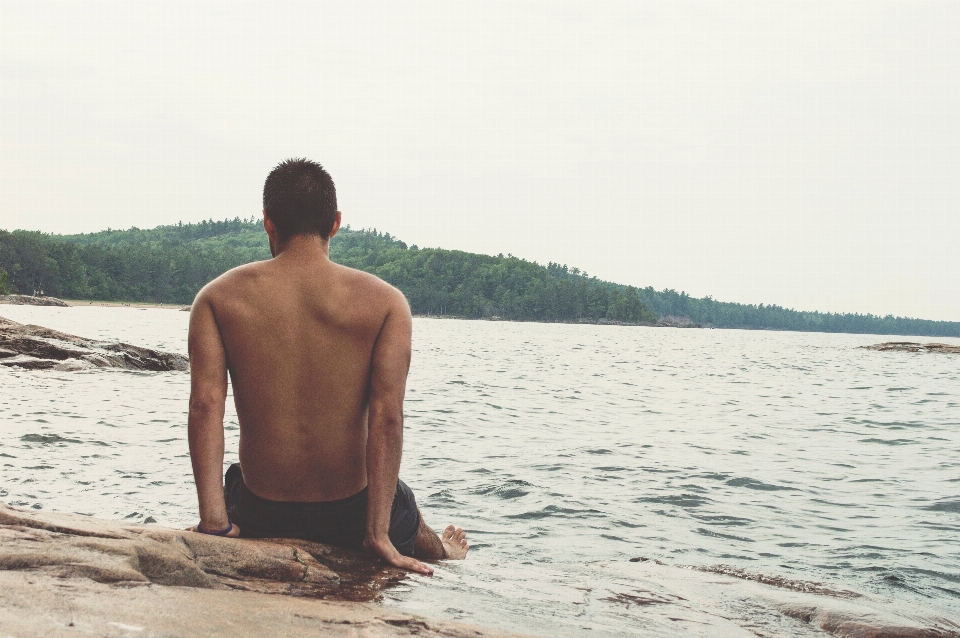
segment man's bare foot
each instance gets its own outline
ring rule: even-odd
[[[452,525],[448,525],[440,536],[446,559],[463,559],[466,557],[469,547],[465,532],[462,528],[456,528]]]

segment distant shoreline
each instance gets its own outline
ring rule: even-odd
[[[662,327],[693,327],[700,328],[705,326],[694,324],[676,326],[671,324],[641,323],[628,323],[609,320],[593,321],[543,321],[503,318],[498,316],[486,317],[469,317],[458,315],[413,314],[413,318],[444,319],[475,321],[497,321],[531,323],[559,323],[577,325],[606,325],[629,326]],[[71,307],[127,307],[137,309],[143,309],[154,308],[161,309],[188,310],[191,306],[182,304],[139,302],[81,300],[61,299]]]
[[[63,301],[72,307],[98,306],[107,307],[126,307],[143,309],[150,308],[179,310],[183,308],[189,308],[189,306],[181,304],[138,302],[106,301],[62,299]]]
[[[446,319],[472,321],[478,321],[561,324],[568,325],[590,325],[692,329],[744,330],[754,332],[794,332],[828,334],[877,335],[917,337],[926,335],[897,335],[893,333],[865,333],[817,331],[801,331],[771,328],[733,327],[721,327],[678,321],[673,317],[665,317],[669,322],[661,321],[657,323],[624,323],[607,320],[595,321],[539,321],[497,317],[467,317],[460,315],[412,314],[415,319]],[[81,300],[61,299],[70,307],[124,307],[134,309],[146,309],[189,310],[190,305],[165,303]],[[0,305],[6,305],[1,300]]]

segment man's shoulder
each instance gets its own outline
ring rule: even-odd
[[[400,290],[377,276],[366,272],[338,264],[333,264],[342,285],[358,294],[376,299],[389,306],[402,306],[408,309],[406,298]]]
[[[205,285],[199,292],[196,299],[210,301],[224,294],[233,294],[246,283],[256,280],[263,276],[270,261],[258,261],[242,265],[228,270]]]

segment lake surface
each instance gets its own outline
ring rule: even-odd
[[[924,608],[957,621],[960,599],[960,355],[878,353],[856,347],[893,338],[864,335],[678,329],[417,319],[406,409],[406,435],[402,477],[415,491],[427,522],[438,529],[452,522],[467,528],[473,547],[467,561],[443,565],[432,579],[415,577],[388,593],[383,603],[418,613],[543,635],[685,635],[684,628],[649,619],[646,606],[624,605],[616,593],[629,587],[629,577],[603,571],[639,555],[678,565],[729,565],[749,571],[818,582]],[[181,527],[196,523],[196,504],[186,440],[187,373],[25,371],[0,367],[0,499],[13,505]],[[92,307],[50,308],[0,306],[0,316],[79,334],[185,353],[187,312]],[[231,400],[227,412],[227,464],[237,459],[238,428]]]

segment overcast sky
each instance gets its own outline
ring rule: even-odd
[[[68,233],[260,215],[262,181],[278,160],[301,155],[320,161],[335,178],[345,223],[389,232],[412,244],[567,263],[607,280],[747,303],[775,303],[799,309],[866,312],[960,321],[960,2],[939,2],[469,2],[125,2],[1,2],[0,7],[0,227]]]

